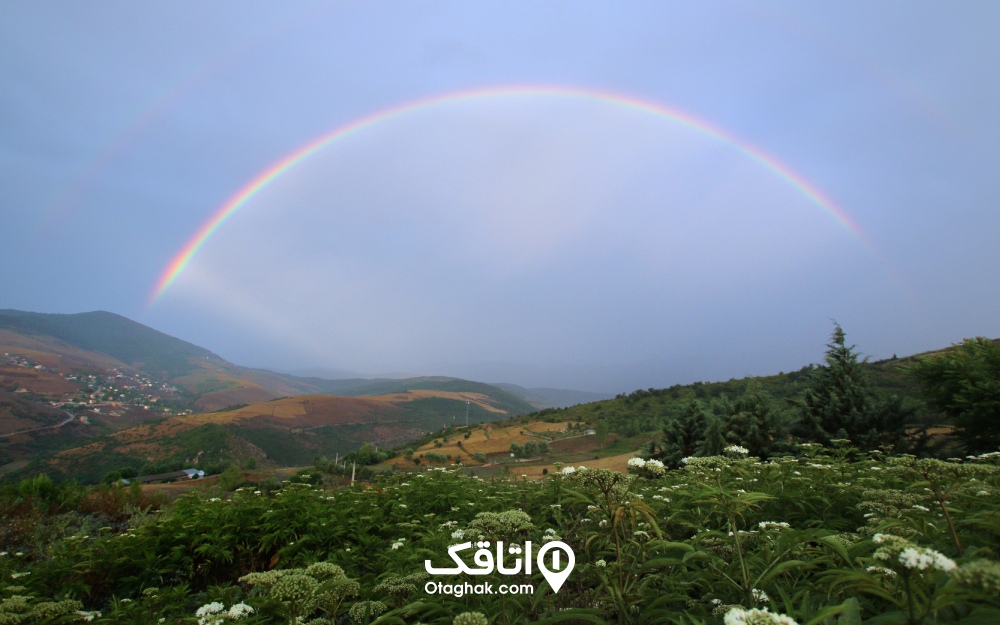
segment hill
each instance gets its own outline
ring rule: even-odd
[[[168,335],[118,315],[102,311],[73,314],[52,314],[3,309],[0,313],[0,350],[14,354],[36,365],[66,373],[104,373],[112,371],[149,378],[153,382],[174,386],[176,391],[172,399],[179,409],[211,411],[239,404],[249,404],[281,397],[308,394],[330,394],[348,396],[380,395],[417,389],[485,393],[513,412],[522,413],[537,408],[515,393],[511,393],[496,386],[447,377],[425,377],[402,379],[355,379],[331,380],[315,377],[302,377],[260,369],[246,368],[230,363],[208,350]]]
[[[170,336],[115,314],[101,311],[76,314],[44,314],[5,309],[0,314],[0,391],[17,392],[20,400],[70,410],[79,419],[58,430],[35,430],[0,441],[4,464],[21,466],[24,462],[138,424],[192,412],[210,412],[292,396],[330,394],[349,396],[383,395],[421,391],[480,394],[508,416],[532,412],[536,407],[516,395],[493,386],[454,378],[431,377],[400,380],[380,379],[329,380],[303,377],[235,366],[208,350]],[[413,414],[457,414],[465,410],[464,403],[431,408],[437,402],[458,400],[426,397],[411,406]],[[0,414],[0,433],[22,427],[10,417]]]
[[[205,349],[155,330],[116,314],[100,311],[72,314],[49,314],[3,309],[0,313],[0,328],[14,331],[24,335],[51,337],[79,349],[106,355],[159,379],[170,379],[189,374],[196,368],[192,361],[194,359],[224,362],[220,357]]]
[[[744,392],[751,377],[759,382],[770,398],[772,406],[787,424],[796,420],[802,395],[809,386],[816,366],[808,365],[799,370],[767,376],[749,377],[719,382],[698,382],[658,389],[641,389],[606,400],[565,408],[539,410],[536,418],[593,423],[603,419],[608,425],[610,431],[626,436],[659,431],[666,422],[678,416],[693,399],[707,403],[725,398],[735,400]],[[938,417],[929,411],[920,396],[917,383],[903,374],[902,368],[920,354],[905,359],[897,358],[864,364],[877,399],[886,400],[895,395],[915,410],[915,420],[920,423],[931,423]]]
[[[119,431],[74,448],[62,451],[32,467],[30,472],[40,471],[85,482],[97,481],[109,471],[128,466],[143,472],[174,464],[195,464],[214,471],[232,462],[243,463],[251,458],[264,466],[285,466],[309,464],[320,454],[332,457],[353,451],[366,441],[388,447],[419,438],[442,427],[464,421],[467,410],[470,423],[475,424],[509,419],[517,414],[508,410],[502,402],[482,393],[417,389],[403,392],[363,397],[312,395],[283,398],[219,412],[175,416]]]
[[[502,383],[493,384],[520,397],[534,406],[538,409],[570,407],[576,405],[610,399],[613,395],[601,393],[542,387],[536,388],[527,388],[513,384]]]

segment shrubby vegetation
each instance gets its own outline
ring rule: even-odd
[[[969,453],[978,453],[995,449],[1000,445],[1000,344],[983,337],[964,340],[964,342],[943,353],[919,360],[909,370],[910,375],[919,381],[929,404],[943,413],[956,426],[956,433]]]
[[[38,478],[6,489],[1,499],[0,622],[46,622],[46,618],[111,623],[200,622],[293,623],[450,623],[471,609],[492,623],[721,623],[764,622],[778,613],[800,624],[855,623],[879,617],[878,623],[985,623],[1000,620],[1000,452],[954,462],[862,451],[841,440],[828,447],[810,444],[763,462],[738,445],[730,445],[718,456],[683,458],[677,471],[649,459],[630,462],[634,475],[570,466],[542,481],[479,480],[448,469],[385,476],[354,488],[325,489],[307,472],[272,494],[249,486],[231,494],[191,492],[167,507],[135,489],[107,485],[87,490]],[[576,567],[557,595],[539,575],[491,576],[476,581],[528,583],[535,587],[532,595],[468,595],[460,598],[425,594],[424,559],[444,564],[451,543],[483,539],[541,543],[558,538],[576,553]]]
[[[528,440],[523,445],[516,443],[511,444],[509,450],[513,457],[520,459],[534,458],[538,456],[550,453],[550,449],[549,442],[545,440]]]

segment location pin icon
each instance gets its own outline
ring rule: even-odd
[[[554,592],[558,592],[568,577],[575,565],[575,555],[572,549],[562,541],[552,541],[545,544],[539,551],[537,555],[537,566]],[[552,570],[545,565],[544,556],[551,550],[555,550],[552,557]],[[566,559],[565,565],[560,557],[564,552]]]

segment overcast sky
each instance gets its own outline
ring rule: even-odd
[[[978,2],[331,2],[34,2],[0,3],[0,307],[46,312],[113,311],[212,350],[235,364],[287,370],[316,367],[361,374],[452,375],[486,381],[614,392],[793,370],[820,360],[835,318],[862,352],[876,359],[934,349],[975,335],[1000,336],[1000,2]],[[301,159],[240,204],[158,298],[150,297],[171,261],[226,203],[270,168],[316,139],[354,122],[357,129]]]

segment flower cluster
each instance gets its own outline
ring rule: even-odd
[[[908,569],[926,570],[932,568],[945,572],[949,572],[955,569],[956,565],[954,561],[933,549],[923,548],[918,546],[906,539],[895,535],[879,533],[873,537],[873,541],[880,546],[873,555],[874,558],[890,563],[897,562]]]
[[[640,457],[633,457],[628,460],[628,467],[630,472],[634,472],[644,477],[653,478],[661,477],[666,474],[667,469],[661,461],[654,459],[646,460]]]
[[[233,605],[227,611],[223,603],[216,601],[202,606],[196,610],[195,615],[198,619],[198,625],[217,625],[222,623],[227,620],[240,620],[254,613],[254,609],[250,606],[244,603],[238,603]]]
[[[453,625],[488,625],[488,620],[485,615],[479,612],[465,612],[456,616],[453,621]]]
[[[358,601],[350,608],[349,613],[350,617],[360,624],[366,622],[366,616],[369,617],[367,621],[373,620],[387,610],[388,606],[384,603],[380,601]]]
[[[695,472],[706,472],[711,471],[718,472],[730,466],[730,460],[721,456],[708,456],[706,457],[689,457],[683,458],[681,462],[685,465],[685,469]]]
[[[530,516],[521,510],[508,510],[500,513],[488,512],[479,512],[470,523],[470,527],[487,536],[502,538],[510,538],[519,532],[531,529],[533,525]]]
[[[891,569],[883,567],[875,566],[867,566],[866,571],[873,574],[882,575],[888,577],[892,577],[896,576],[896,572]]]
[[[311,576],[298,573],[293,573],[281,577],[271,588],[270,596],[282,602],[293,603],[301,605],[310,604],[319,586],[319,582]]]
[[[83,618],[82,603],[74,600],[54,601],[36,601],[31,597],[16,594],[12,595],[0,601],[0,623],[23,623],[46,622],[61,616],[73,614]],[[5,590],[10,591],[12,587],[8,585]]]
[[[360,586],[357,582],[348,578],[340,566],[327,562],[312,563],[308,568],[280,569],[258,573],[251,573],[240,578],[239,582],[257,587],[271,599],[277,600],[295,612],[306,615],[319,607],[327,611],[338,606],[344,599],[359,595]]]
[[[410,596],[417,591],[417,585],[421,583],[427,579],[427,574],[422,572],[417,572],[403,577],[391,576],[384,579],[373,590],[374,594],[387,596],[394,602],[400,602]]]
[[[952,578],[963,585],[980,589],[993,595],[1000,593],[1000,563],[985,559],[978,559],[960,566],[952,572]]]
[[[769,612],[767,608],[746,610],[738,607],[733,607],[727,612],[724,618],[725,625],[799,625],[795,620],[783,614],[773,613]]]
[[[727,447],[723,450],[727,453],[739,456],[745,456],[749,454],[749,452],[747,448],[735,444]]]

